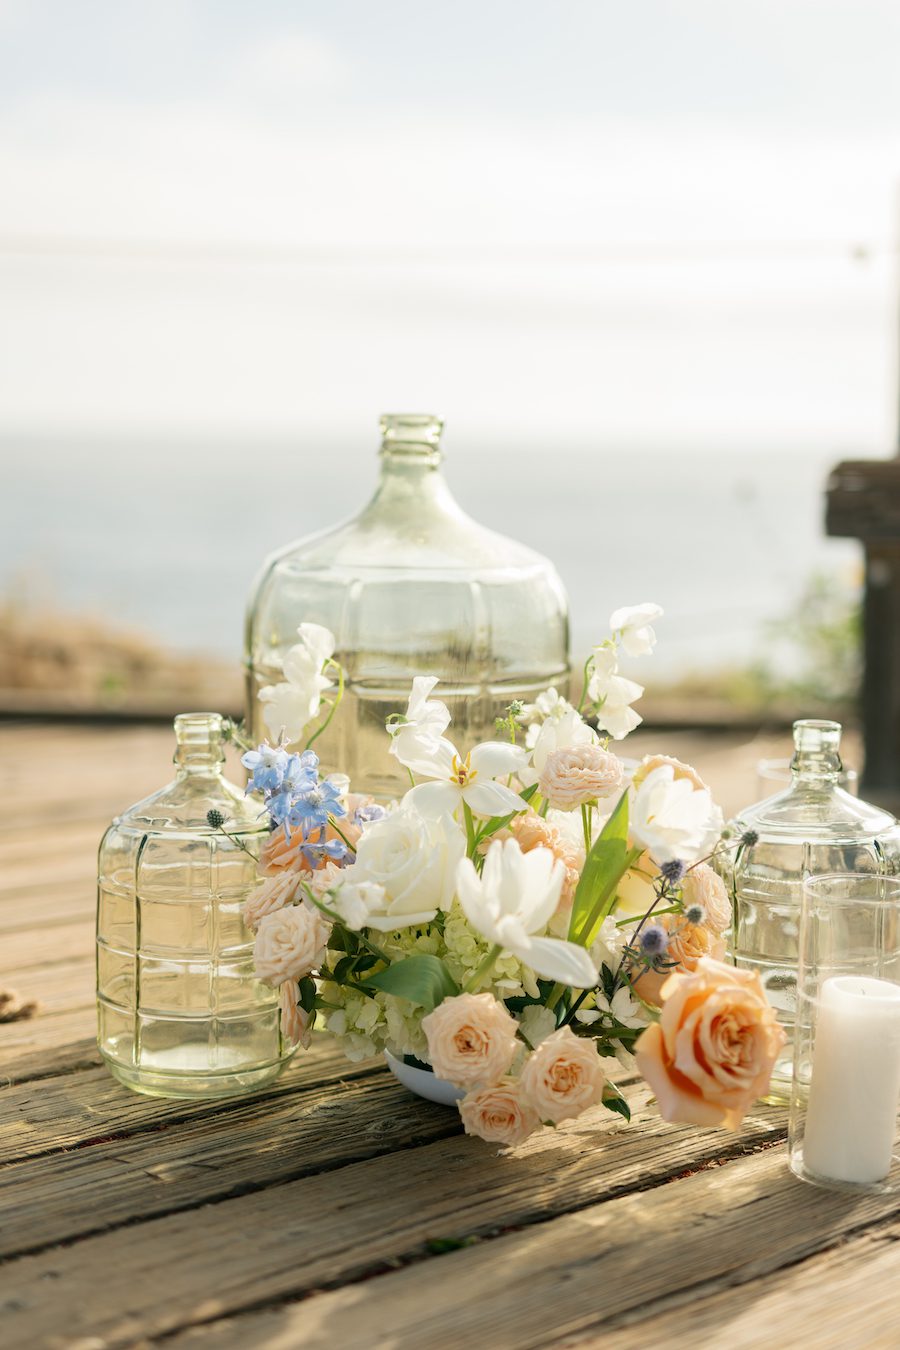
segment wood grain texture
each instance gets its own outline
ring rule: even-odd
[[[611,1133],[597,1125],[604,1112],[534,1138],[512,1156],[499,1158],[496,1149],[460,1136],[452,1111],[432,1106],[426,1113],[435,1129],[452,1133],[429,1144],[411,1141],[402,1153],[390,1139],[390,1151],[358,1163],[291,1181],[195,1211],[181,1212],[15,1261],[0,1268],[0,1309],[6,1294],[16,1299],[26,1328],[33,1331],[41,1308],[49,1319],[77,1319],[88,1272],[115,1261],[120,1272],[153,1271],[151,1300],[138,1306],[135,1281],[120,1283],[93,1294],[89,1323],[114,1345],[128,1317],[153,1335],[196,1318],[196,1290],[216,1288],[217,1316],[287,1294],[294,1297],[426,1256],[429,1239],[471,1240],[515,1227],[542,1226],[556,1216],[639,1186],[651,1188],[682,1172],[722,1157],[724,1141],[713,1132],[672,1131],[645,1107],[633,1127]],[[778,1112],[763,1113],[744,1138],[729,1140],[731,1152],[742,1158],[752,1146],[780,1138]],[[636,1109],[647,1094],[643,1086],[627,1089]],[[395,1094],[395,1109],[403,1113],[410,1098]],[[19,1324],[15,1310],[5,1324],[9,1336]],[[159,1287],[167,1290],[163,1307],[155,1295]],[[357,1109],[351,1117],[355,1129],[362,1123]]]
[[[389,1347],[393,1350],[454,1350],[473,1343],[497,1350],[530,1350],[567,1343],[604,1344],[604,1324],[678,1293],[695,1299],[709,1283],[733,1285],[769,1274],[844,1239],[847,1234],[892,1214],[896,1206],[890,1197],[873,1197],[855,1204],[797,1182],[787,1171],[783,1148],[774,1148],[759,1155],[712,1168],[649,1192],[627,1195],[439,1258],[256,1314],[217,1322],[173,1337],[171,1344],[181,1350],[230,1350],[250,1346],[287,1350],[291,1347]],[[635,1346],[666,1346],[669,1342],[640,1338],[635,1326]],[[828,1343],[818,1339],[794,1344],[819,1346]],[[722,1335],[717,1345],[731,1346]]]
[[[724,1283],[720,1290],[693,1297],[683,1292],[663,1300],[663,1309],[634,1321],[620,1331],[604,1331],[602,1343],[606,1350],[645,1350],[649,1345],[687,1350],[752,1350],[759,1346],[816,1347],[820,1350],[895,1350],[900,1342],[900,1314],[896,1303],[900,1266],[900,1224],[895,1219],[798,1264],[737,1286]],[[567,1341],[567,1350],[598,1343],[599,1333]]]

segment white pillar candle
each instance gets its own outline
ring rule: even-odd
[[[820,993],[803,1149],[804,1167],[820,1177],[857,1184],[876,1183],[890,1173],[900,1099],[900,985],[879,979],[837,975],[822,982]]]

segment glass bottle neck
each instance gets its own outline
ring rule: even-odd
[[[217,713],[189,713],[178,715],[175,719],[176,748],[173,758],[178,770],[178,777],[187,775],[218,776],[225,760],[224,737],[224,719]]]
[[[795,751],[790,765],[794,782],[800,781],[809,785],[829,786],[837,783],[843,770],[843,766],[839,751],[841,727],[838,723],[808,720],[795,723],[794,730]]]

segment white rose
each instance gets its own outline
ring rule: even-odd
[[[459,826],[448,816],[435,820],[426,819],[408,805],[370,825],[359,840],[355,865],[347,873],[353,883],[370,882],[382,888],[381,912],[370,910],[365,926],[385,931],[430,922],[439,910],[447,910],[453,900],[457,864],[465,856],[465,837]]]
[[[288,907],[266,915],[260,920],[254,952],[255,968],[258,977],[273,986],[281,985],[288,979],[298,980],[311,972],[322,961],[331,926],[320,912],[303,906]]]
[[[606,1080],[593,1040],[581,1039],[565,1026],[545,1039],[537,1049],[527,1057],[520,1078],[521,1094],[541,1120],[556,1123],[579,1115],[587,1108],[601,1101]]]

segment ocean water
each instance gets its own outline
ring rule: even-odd
[[[602,449],[586,445],[523,446],[499,443],[446,453],[445,472],[460,503],[484,524],[529,543],[553,559],[570,594],[576,655],[604,636],[610,611],[620,604],[654,600],[666,608],[653,667],[668,677],[693,670],[739,664],[759,654],[766,622],[790,612],[812,572],[838,573],[850,588],[859,577],[861,551],[853,541],[824,538],[824,485],[839,452],[761,453]],[[96,616],[144,632],[177,649],[240,660],[244,605],[255,574],[268,551],[355,513],[374,489],[378,466],[373,444],[350,447],[315,440],[228,443],[40,441],[7,439],[0,443],[5,485],[0,500],[0,593]],[[653,676],[641,663],[640,678]]]

